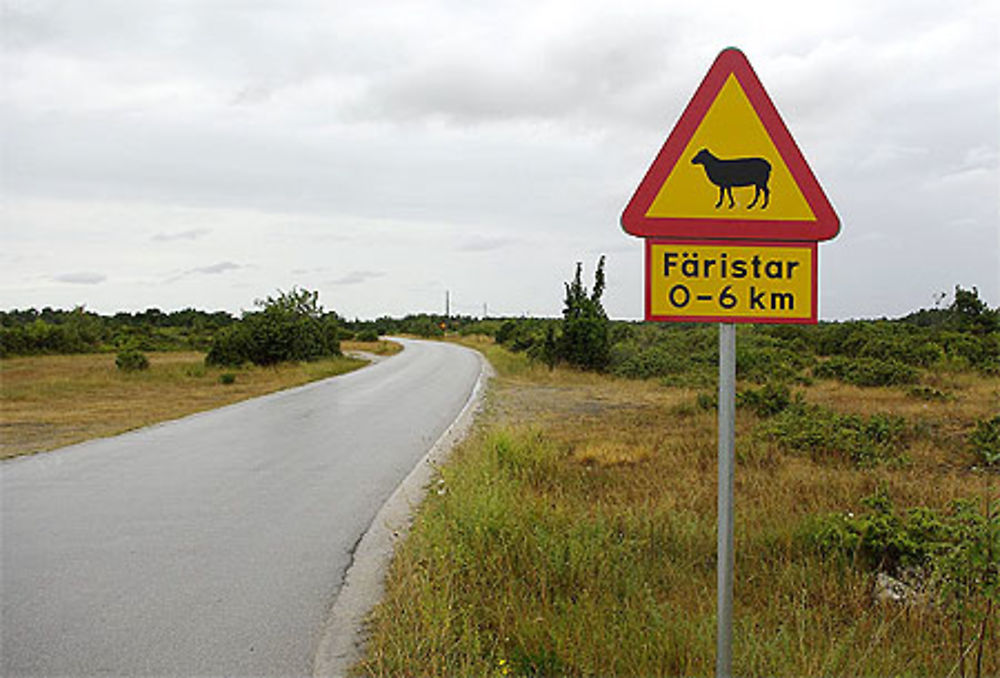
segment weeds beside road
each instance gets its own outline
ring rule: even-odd
[[[114,353],[43,356],[3,359],[0,363],[0,459],[43,451],[93,438],[107,436],[344,373],[365,366],[365,361],[343,356],[309,362],[285,364],[274,367],[211,368],[205,366],[203,352],[151,352],[149,370],[126,372],[116,369]],[[376,353],[393,352],[387,342],[371,343],[343,342],[343,350],[364,350]]]
[[[549,368],[484,342],[477,343],[498,370],[479,429],[455,451],[418,515],[411,536],[398,548],[383,600],[371,619],[368,655],[359,669],[368,675],[494,676],[509,675],[709,675],[714,672],[715,616],[716,417],[708,390]],[[949,400],[923,399],[901,388],[867,388],[827,381],[795,386],[776,423],[767,408],[740,407],[737,418],[736,523],[736,580],[734,614],[734,667],[740,675],[960,675],[959,645],[972,647],[962,668],[975,675],[976,645],[968,646],[984,623],[945,604],[878,602],[878,569],[921,560],[920,546],[948,550],[958,530],[973,529],[955,500],[971,500],[980,508],[995,472],[984,472],[968,441],[977,427],[1000,411],[1000,386],[995,377],[956,373],[926,375],[932,387],[947,381]],[[844,445],[865,435],[878,442],[875,455],[801,446],[817,411],[836,425],[854,426]],[[982,675],[1000,674],[1000,655],[991,639],[978,658]],[[990,613],[981,592],[964,600],[967,608]],[[918,543],[929,526],[938,542]]]

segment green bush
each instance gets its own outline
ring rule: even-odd
[[[970,332],[948,331],[940,333],[940,341],[948,358],[959,367],[971,367],[988,374],[1000,373],[1000,333],[996,332],[976,335]]]
[[[219,377],[219,382],[224,385],[230,385],[236,382],[236,374],[228,372],[222,373]]]
[[[737,394],[736,402],[737,406],[752,409],[759,417],[771,417],[787,409],[793,402],[790,388],[787,384],[781,383],[769,382],[759,389],[748,389]]]
[[[938,608],[948,612],[957,623],[959,666],[969,648],[976,647],[979,657],[989,644],[989,623],[1000,600],[1000,503],[986,501],[982,511],[976,499],[955,500],[946,512],[920,506],[905,511],[895,510],[884,487],[862,501],[869,511],[859,514],[834,514],[806,519],[799,531],[799,540],[809,549],[836,560],[846,567],[860,566],[871,572],[883,572],[901,578],[916,589]],[[974,624],[979,626],[977,636],[970,642],[963,632]]]
[[[926,507],[917,507],[905,512],[895,511],[885,488],[879,488],[875,493],[861,501],[870,511],[862,514],[831,514],[818,519],[810,519],[801,534],[809,545],[825,555],[843,558],[846,562],[859,563],[871,571],[882,571],[895,575],[908,568],[920,568],[928,566],[934,557],[944,552],[948,544],[953,538],[953,528],[945,517]]]
[[[938,389],[928,386],[919,385],[911,388],[907,391],[907,395],[914,398],[927,401],[946,401],[952,399],[949,394]]]
[[[996,415],[991,419],[985,419],[977,421],[976,427],[969,437],[969,443],[973,452],[985,466],[995,466],[1000,465],[1000,415]]]
[[[815,358],[810,352],[801,350],[794,342],[790,345],[777,338],[751,330],[742,332],[737,342],[736,355],[737,377],[762,384],[773,381],[788,381],[798,378],[801,372],[815,362]]]
[[[918,380],[919,374],[915,368],[893,359],[885,360],[874,358],[849,358],[842,356],[834,356],[827,361],[819,364],[813,370],[814,376],[821,378],[835,378],[850,384],[869,387],[913,384]]]
[[[379,338],[377,330],[373,328],[365,328],[356,334],[356,340],[360,342],[377,342]]]
[[[718,397],[717,393],[711,393],[701,392],[696,395],[695,404],[696,408],[703,411],[712,411],[718,409]]]
[[[403,332],[426,338],[439,338],[444,336],[444,330],[441,326],[442,323],[437,321],[431,316],[422,315],[408,318],[401,328]]]
[[[680,374],[690,371],[694,366],[689,355],[681,354],[667,345],[642,345],[634,340],[614,345],[609,352],[610,371],[616,375],[631,378],[646,378]]]
[[[875,414],[867,418],[851,414],[841,414],[824,407],[800,402],[795,402],[776,414],[760,430],[763,436],[774,441],[783,449],[790,452],[807,454],[817,459],[829,456],[846,458],[860,466],[870,466],[899,459],[907,431],[905,420],[896,415]]]
[[[336,314],[325,315],[318,303],[318,292],[294,289],[289,293],[280,292],[278,297],[256,302],[259,311],[244,314],[240,322],[221,331],[216,337],[206,357],[208,365],[235,366],[248,362],[265,366],[288,361],[306,361],[340,353]]]
[[[129,372],[133,372],[145,370],[149,368],[149,361],[146,355],[137,349],[129,348],[121,351],[117,354],[116,361],[116,366],[120,371]]]
[[[699,325],[650,324],[630,328],[624,339],[612,346],[609,356],[609,371],[616,375],[631,378],[669,377],[672,384],[705,386],[713,382],[718,369],[718,338],[714,327]]]
[[[207,365],[231,367],[237,367],[250,361],[251,345],[251,339],[246,326],[241,323],[237,323],[221,330],[217,333],[207,354],[205,360]]]

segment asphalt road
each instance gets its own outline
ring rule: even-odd
[[[453,345],[405,341],[405,352],[353,373],[128,434],[0,464],[0,549],[3,553],[0,574],[0,673],[4,675],[268,675],[307,675],[325,616],[340,586],[353,548],[384,501],[459,413],[481,373],[478,354]]]

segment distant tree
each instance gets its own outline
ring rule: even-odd
[[[604,271],[605,257],[601,256],[595,274],[593,290],[589,294],[582,281],[582,263],[578,262],[573,282],[565,283],[565,295],[561,333],[557,343],[559,359],[577,367],[592,370],[603,370],[608,366],[610,355],[609,321],[601,302],[601,297],[605,288],[605,276]]]
[[[325,314],[318,300],[318,292],[295,288],[288,292],[279,291],[277,296],[255,301],[258,311],[245,313],[239,323],[224,329],[217,334],[206,358],[207,364],[228,366],[251,362],[258,365],[273,365],[281,362],[311,360],[340,353],[336,313]]]
[[[996,331],[1000,330],[1000,310],[991,310],[986,303],[979,298],[978,290],[974,285],[971,291],[963,289],[956,285],[954,299],[948,310],[950,311],[958,327],[980,333]]]

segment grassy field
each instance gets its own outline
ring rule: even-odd
[[[206,368],[203,354],[194,352],[149,353],[149,370],[128,373],[117,370],[113,353],[24,357],[0,360],[0,459],[34,453],[98,437],[107,436],[347,372],[364,366],[366,362],[345,356],[305,363],[285,364],[273,368],[247,367],[238,369]],[[362,350],[385,355],[400,350],[399,344],[343,342],[342,350]]]
[[[716,415],[710,390],[667,386],[655,380],[628,380],[542,366],[483,341],[472,343],[485,352],[498,371],[476,432],[456,450],[418,514],[413,531],[396,552],[384,599],[370,619],[367,655],[357,671],[367,675],[494,676],[517,675],[625,676],[714,674],[715,624]],[[862,388],[827,379],[792,388],[800,403],[773,417],[742,406],[737,413],[735,641],[733,666],[738,675],[927,676],[1000,675],[996,611],[981,597],[967,599],[969,615],[961,618],[944,604],[877,602],[875,568],[830,547],[834,527],[874,515],[869,524],[902,534],[923,515],[951,520],[954,500],[968,498],[981,508],[988,492],[996,497],[1000,480],[995,472],[982,472],[968,440],[977,423],[1000,412],[1000,381],[968,372],[927,373],[920,390],[898,387]],[[846,434],[855,446],[867,435],[863,455],[834,444]],[[874,498],[891,501],[895,509],[873,515]],[[975,643],[985,613],[988,641]],[[827,430],[799,430],[830,421]]]

